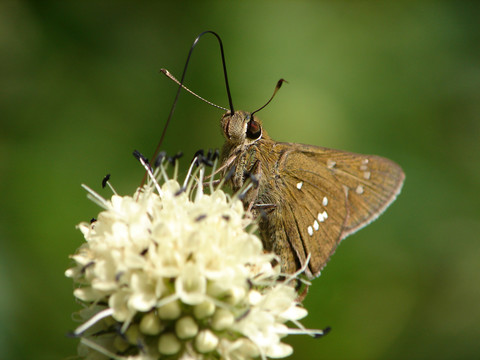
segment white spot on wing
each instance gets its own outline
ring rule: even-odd
[[[307,228],[308,232],[308,233],[311,237],[313,234],[313,230],[312,226],[308,226],[308,230]]]
[[[371,172],[369,171],[365,171],[363,175],[364,179],[369,180],[371,176]]]
[[[327,162],[327,166],[329,169],[333,169],[336,165],[336,162],[332,160],[328,159]]]
[[[363,186],[362,185],[358,185],[356,189],[356,193],[360,195],[363,194],[364,190]]]
[[[319,229],[319,224],[317,220],[314,220],[313,226],[314,230],[318,231]]]
[[[322,212],[324,213],[319,213],[317,217],[320,222],[324,222],[328,217],[328,213],[325,211]]]
[[[366,164],[365,165],[369,163],[369,160],[367,159],[363,159],[362,162],[362,164]]]
[[[322,202],[323,206],[327,206],[328,204],[328,198],[325,196],[324,195]]]
[[[301,190],[300,189],[302,188],[303,184],[303,182],[298,182],[296,185],[297,189]]]

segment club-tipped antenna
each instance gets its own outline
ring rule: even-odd
[[[185,90],[196,97],[208,104],[212,106],[223,110],[228,111],[229,109],[223,107],[213,103],[200,96],[188,88],[178,80],[166,69],[161,68],[163,69],[159,70],[170,79],[179,85]]]
[[[224,53],[223,44],[219,35],[213,31],[208,30],[203,32],[197,36],[192,45],[189,51],[182,75],[180,80],[178,89],[172,106],[161,136],[158,144],[151,161],[154,161],[159,151],[164,139],[170,121],[174,113],[183,84],[190,59],[194,49],[202,36],[208,33],[214,35],[217,39],[219,43],[221,53],[223,68],[226,89],[229,102],[230,111],[233,115],[234,111],[233,103],[229,86]]]
[[[261,110],[267,106],[273,99],[276,94],[281,87],[284,81],[285,82],[289,83],[286,80],[282,79],[280,79],[277,83],[274,91],[271,97],[263,106],[256,110],[251,113],[252,118],[253,118],[253,114]]]

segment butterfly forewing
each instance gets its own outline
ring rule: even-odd
[[[400,190],[403,179],[403,171],[394,163],[381,157],[361,155],[319,147],[286,143],[276,143],[274,147],[279,150],[277,190],[284,194],[288,202],[282,201],[277,205],[287,240],[295,254],[298,266],[304,265],[307,257],[311,256],[307,271],[310,276],[317,276],[335,249],[339,241],[372,221],[393,201]]]

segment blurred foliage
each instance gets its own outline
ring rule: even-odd
[[[86,199],[79,183],[85,183],[109,196],[99,185],[105,173],[112,173],[112,183],[121,194],[132,193],[144,174],[130,153],[136,148],[148,156],[155,149],[177,87],[157,72],[164,66],[179,77],[192,40],[203,30],[216,30],[223,38],[235,107],[253,111],[267,100],[280,76],[290,81],[260,115],[271,136],[278,140],[315,144],[363,153],[376,153],[394,159],[404,167],[407,177],[402,195],[380,220],[343,242],[320,278],[316,279],[304,304],[310,313],[303,323],[312,328],[331,326],[333,330],[326,338],[293,337],[289,341],[295,345],[294,359],[480,359],[480,209],[479,202],[480,166],[480,14],[478,2],[295,2],[265,0],[233,2],[65,2],[7,1],[0,3],[0,193],[0,346],[3,359],[59,359],[75,355],[77,342],[64,336],[75,325],[70,315],[80,307],[73,299],[71,281],[62,274],[70,263],[68,258],[83,241],[74,225],[97,214],[99,209]],[[221,112],[182,92],[164,147],[170,154],[183,149],[186,167],[192,153],[200,148],[220,147],[223,140],[218,128]],[[212,38],[202,40],[193,56],[185,84],[219,105],[227,105],[217,44]]]

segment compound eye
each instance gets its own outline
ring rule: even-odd
[[[246,134],[247,138],[252,139],[250,140],[255,140],[261,137],[261,127],[259,123],[252,119],[252,120],[249,121],[247,125],[247,130]]]

